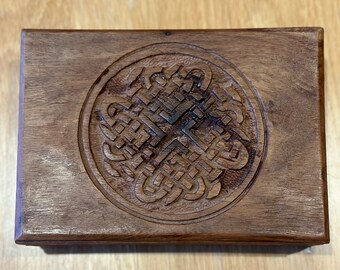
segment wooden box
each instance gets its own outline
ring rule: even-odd
[[[19,244],[34,245],[70,244],[155,243],[226,243],[321,244],[329,242],[325,153],[324,102],[323,30],[318,28],[290,28],[286,29],[267,29],[192,31],[56,31],[26,30],[22,32],[21,74],[17,198],[15,241]]]

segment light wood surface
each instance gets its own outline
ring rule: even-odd
[[[335,0],[313,1],[193,1],[70,1],[17,1],[0,1],[0,24],[1,28],[0,57],[0,162],[1,166],[0,193],[1,206],[0,211],[0,269],[231,269],[338,269],[340,261],[339,257],[340,239],[338,232],[340,224],[339,198],[340,184],[338,180],[340,176],[340,93],[338,89],[340,82],[340,55],[338,51],[340,44],[340,4]],[[331,244],[309,248],[285,247],[252,247],[192,246],[138,247],[134,246],[65,248],[46,248],[18,246],[14,244],[14,214],[15,196],[18,100],[19,78],[20,28],[79,29],[174,29],[274,27],[282,26],[321,26],[325,28],[326,100],[326,116],[328,180],[330,215]]]

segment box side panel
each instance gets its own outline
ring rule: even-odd
[[[18,127],[18,138],[17,161],[17,179],[16,202],[15,227],[15,241],[19,241],[21,236],[23,232],[22,224],[22,210],[23,204],[22,206],[23,194],[23,139],[24,133],[23,135],[24,129],[24,84],[25,78],[24,74],[25,62],[25,30],[21,34],[21,43],[20,76],[19,104]]]
[[[318,69],[319,93],[320,103],[320,129],[321,147],[320,151],[322,163],[321,166],[322,166],[323,192],[324,199],[323,203],[324,215],[324,238],[325,242],[329,243],[330,239],[329,222],[328,197],[327,178],[326,141],[325,104],[325,91],[324,76],[325,78],[324,69],[324,30],[322,29],[317,30],[318,36],[318,52],[319,56]]]

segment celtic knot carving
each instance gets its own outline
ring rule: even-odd
[[[95,166],[109,187],[117,194],[114,199],[134,213],[139,210],[143,211],[142,216],[159,212],[157,219],[163,220],[163,214],[175,214],[174,220],[185,220],[185,215],[192,219],[201,217],[199,212],[209,208],[213,209],[222,204],[242,185],[254,169],[257,157],[261,157],[263,142],[263,126],[258,126],[258,119],[254,107],[255,102],[249,99],[243,87],[234,77],[219,66],[191,54],[163,53],[141,58],[129,65],[123,66],[102,83],[89,111],[89,143]]]

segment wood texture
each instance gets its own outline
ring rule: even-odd
[[[17,242],[30,244],[80,241],[85,244],[91,241],[109,243],[113,242],[247,243],[328,243],[328,214],[326,193],[323,104],[323,30],[318,28],[295,28],[290,29],[187,31],[60,31],[24,31],[22,35],[22,52],[18,168]]]
[[[207,1],[200,3],[176,1],[166,3],[153,1],[140,3],[131,1],[127,3],[113,2],[106,3],[99,1],[95,3],[75,2],[19,2],[7,1],[2,3],[1,11],[2,41],[0,45],[1,61],[1,163],[3,167],[1,181],[1,193],[4,203],[0,213],[2,223],[1,238],[1,262],[4,269],[47,269],[58,269],[61,264],[67,269],[88,268],[105,269],[115,267],[119,269],[149,268],[151,267],[197,269],[221,269],[233,266],[239,268],[251,265],[258,269],[289,269],[298,267],[302,269],[336,269],[338,264],[337,249],[339,245],[339,238],[336,232],[339,225],[339,212],[336,206],[339,202],[337,192],[340,188],[338,182],[340,161],[337,149],[339,145],[339,95],[336,87],[339,83],[339,56],[336,52],[339,45],[339,23],[336,19],[340,9],[335,1],[309,1],[273,2],[241,1],[233,2]],[[293,26],[321,26],[325,27],[326,91],[327,147],[332,150],[327,152],[330,205],[331,244],[304,250],[284,248],[236,247],[223,248],[218,246],[209,248],[199,247],[183,248],[179,247],[153,248],[121,247],[117,248],[59,249],[59,253],[80,252],[99,252],[87,256],[88,260],[83,260],[84,254],[45,255],[39,248],[18,247],[13,244],[13,210],[14,206],[17,133],[16,123],[18,92],[19,62],[19,36],[20,28],[26,27],[61,28],[109,28],[113,29],[132,28],[215,28]],[[47,253],[56,252],[56,249],[47,249]],[[102,254],[107,252],[115,252],[115,254]],[[145,251],[154,251],[146,254]]]

